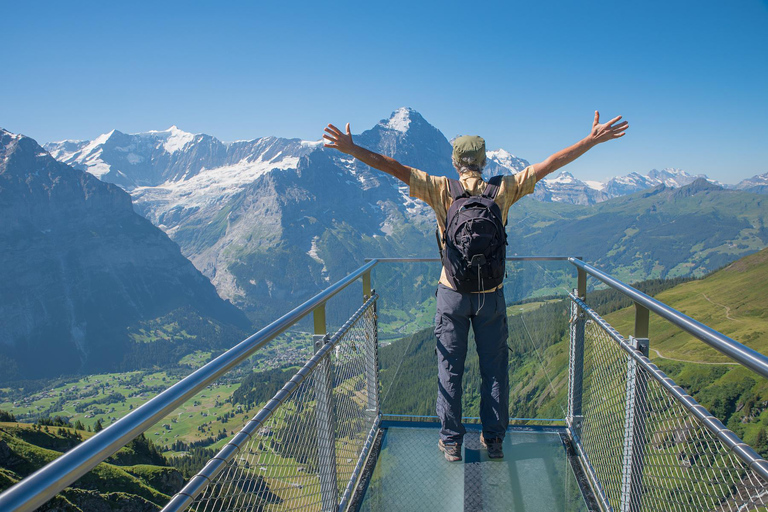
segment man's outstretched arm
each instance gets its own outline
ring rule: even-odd
[[[405,183],[409,186],[411,173],[410,169],[391,158],[368,150],[354,144],[351,136],[349,122],[346,125],[346,133],[343,133],[331,123],[325,128],[323,138],[327,140],[323,147],[334,148],[344,153],[348,154],[370,166],[393,176]]]
[[[629,125],[627,121],[615,125],[621,118],[619,115],[608,122],[603,124],[599,124],[599,112],[595,110],[595,116],[590,134],[579,142],[550,156],[544,161],[533,166],[537,182],[549,174],[573,161],[577,158],[596,145],[603,142],[622,137],[625,133]]]

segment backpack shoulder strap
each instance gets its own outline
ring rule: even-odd
[[[451,196],[454,201],[460,198],[469,195],[464,188],[458,180],[448,178],[449,190]]]
[[[498,175],[500,176],[495,176],[489,179],[488,184],[482,196],[494,200],[498,192],[504,176]]]

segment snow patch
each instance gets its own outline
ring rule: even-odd
[[[235,164],[211,169],[204,169],[194,176],[188,179],[180,181],[169,181],[159,186],[153,187],[139,187],[132,192],[135,201],[139,202],[150,201],[157,201],[165,204],[159,211],[167,211],[174,208],[198,208],[220,204],[239,192],[243,188],[254,182],[259,177],[273,170],[296,169],[299,157],[284,157],[280,162],[264,161],[260,158],[254,162],[250,162],[245,159]]]
[[[355,167],[354,159],[350,157],[342,157],[337,159],[338,161],[344,169],[357,179],[363,190],[367,190],[375,185],[375,181],[372,179],[371,175],[365,172],[358,173]],[[347,183],[351,183],[348,180]]]
[[[87,172],[95,176],[100,179],[106,174],[108,174],[111,170],[111,166],[101,161],[93,164],[87,167]]]
[[[408,130],[411,121],[410,116],[410,109],[405,107],[401,107],[396,111],[392,115],[385,126],[389,129],[404,133]]]
[[[318,252],[318,248],[317,243],[319,239],[319,235],[312,238],[310,250],[306,254],[311,257],[311,258],[322,265],[322,275],[325,281],[330,281],[330,277],[325,263],[323,259],[319,257]]]
[[[598,181],[584,181],[585,184],[589,187],[593,189],[598,191],[602,191],[605,188],[606,184]]]
[[[196,135],[180,130],[175,125],[165,131],[169,133],[169,135],[163,146],[167,152],[172,154],[184,148],[188,144],[194,140],[195,136]]]
[[[577,182],[577,180],[571,174],[566,171],[562,171],[557,177],[553,178],[545,178],[545,182],[549,184],[573,184]]]
[[[424,202],[410,197],[410,188],[407,186],[401,185],[403,186],[398,186],[398,190],[402,198],[403,203],[402,203],[407,213],[412,217],[426,213],[428,213],[432,211],[430,207]]]

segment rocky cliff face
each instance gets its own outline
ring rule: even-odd
[[[118,187],[101,181],[92,175],[72,168],[55,160],[32,139],[0,130],[0,245],[4,248],[0,253],[0,336],[1,379],[49,376],[118,367],[130,343],[126,328],[142,320],[158,318],[180,308],[187,308],[215,321],[246,328],[249,324],[237,309],[220,299],[210,282],[182,256],[177,245],[147,220],[133,211],[130,196]]]

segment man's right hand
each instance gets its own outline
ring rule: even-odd
[[[360,146],[354,145],[350,130],[350,124],[346,123],[346,133],[342,133],[338,128],[331,124],[326,127],[324,131],[323,138],[327,140],[324,147],[337,149],[343,153],[350,155],[368,165],[393,176],[400,180],[407,185],[409,184],[411,172],[410,168],[404,166],[392,158],[372,152]]]
[[[350,130],[350,124],[346,123],[346,133],[342,133],[338,128],[331,124],[328,124],[324,131],[327,132],[322,136],[330,143],[325,143],[323,147],[334,148],[344,153],[352,155],[355,145],[353,142]]]

